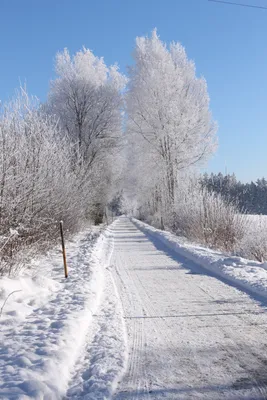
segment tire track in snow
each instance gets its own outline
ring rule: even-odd
[[[134,315],[140,315],[141,319],[135,319],[129,332],[129,343],[131,351],[129,356],[127,376],[129,381],[129,384],[136,389],[136,393],[133,394],[132,398],[134,399],[138,398],[139,392],[144,390],[148,394],[147,398],[150,398],[149,393],[149,386],[146,375],[144,363],[141,357],[145,350],[144,323],[143,315],[144,317],[144,312],[138,291],[128,269],[123,267],[123,274],[125,274],[125,279],[121,276],[118,270],[125,261],[119,256],[113,261],[117,264],[116,270],[116,274],[120,281],[120,286],[126,280],[131,283],[131,287],[127,289],[129,305],[133,308]],[[124,288],[124,299],[126,299],[125,286]]]
[[[163,338],[164,342],[168,347],[172,349],[172,354],[179,358],[179,350],[176,348],[174,339],[171,333],[171,328],[168,323],[168,319],[160,316],[158,318],[158,310],[153,304],[150,297],[145,284],[144,283],[136,273],[136,279],[139,283],[139,290],[142,295],[143,302],[145,309],[145,315],[148,317],[152,317],[152,321],[156,334],[161,335]],[[187,353],[184,356],[187,362],[190,360],[190,366],[194,368],[195,373],[197,372],[201,378],[202,383],[208,383],[205,375],[201,371],[201,367],[198,365],[194,351],[192,349],[188,349]],[[168,293],[168,287],[163,280],[161,283],[163,292]],[[177,376],[180,371],[176,371]]]

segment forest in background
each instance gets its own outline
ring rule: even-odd
[[[216,174],[212,173],[209,176],[206,172],[201,179],[202,185],[210,191],[220,194],[226,199],[231,201],[237,204],[241,212],[245,212],[249,214],[258,214],[267,215],[267,180],[264,178],[258,179],[254,182],[247,183],[243,183],[237,180],[235,174],[228,174],[224,175],[221,173]]]

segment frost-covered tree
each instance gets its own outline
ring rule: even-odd
[[[48,105],[51,112],[59,117],[61,126],[64,128],[75,145],[75,152],[76,156],[90,167],[98,157],[103,155],[106,151],[110,152],[117,145],[121,137],[122,119],[122,91],[126,82],[126,78],[120,74],[116,65],[109,67],[105,64],[103,58],[99,58],[93,54],[89,49],[84,48],[71,57],[67,49],[57,54],[56,59],[56,68],[57,78],[51,83],[51,87],[48,99]]]
[[[173,204],[177,187],[178,175],[182,170],[186,170],[206,160],[214,151],[216,147],[216,125],[213,120],[209,107],[209,99],[206,82],[203,78],[197,78],[194,63],[188,59],[184,48],[178,43],[171,43],[169,47],[159,39],[155,29],[150,37],[137,37],[134,55],[134,63],[129,72],[130,77],[126,99],[127,114],[128,120],[127,128],[130,147],[136,154],[132,157],[133,165],[130,169],[141,187],[148,189],[151,193],[150,201],[158,203],[160,199],[168,204]]]
[[[72,57],[66,49],[56,55],[56,68],[57,78],[52,82],[48,98],[47,110],[58,118],[60,127],[69,138],[72,144],[72,159],[73,167],[82,185],[90,184],[94,201],[92,205],[94,214],[103,214],[105,206],[110,199],[115,181],[114,176],[117,166],[118,153],[122,145],[123,89],[126,83],[126,78],[119,71],[116,65],[109,67],[105,64],[103,59],[96,56],[88,49],[84,48]]]
[[[0,184],[0,273],[11,272],[14,263],[19,265],[24,258],[24,251],[20,258],[19,253],[24,246],[34,245],[43,246],[46,242],[50,243],[58,235],[57,222],[62,219],[66,229],[70,232],[80,228],[87,214],[88,206],[92,201],[93,190],[86,181],[82,181],[83,169],[81,165],[79,176],[73,168],[72,159],[72,145],[68,137],[62,133],[57,119],[42,112],[38,100],[29,96],[25,89],[21,89],[13,100],[7,104],[3,104],[0,109]],[[11,231],[19,232],[18,234],[9,238]]]

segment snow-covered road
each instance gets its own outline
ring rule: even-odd
[[[129,356],[127,370],[114,396],[115,400],[132,399],[263,399],[267,398],[267,319],[266,306],[258,302],[246,294],[209,275],[200,267],[174,253],[157,240],[145,235],[128,218],[121,218],[112,226],[114,245],[114,249],[111,261],[113,275],[122,303],[128,336],[128,346]]]
[[[68,280],[62,277],[62,256],[60,251],[55,249],[33,263],[35,275],[28,271],[13,279],[4,276],[0,283],[0,305],[8,296],[8,301],[2,309],[0,337],[0,400],[47,400],[74,399],[78,400],[175,399],[249,399],[254,400],[267,399],[267,301],[263,304],[256,299],[215,277],[193,262],[178,255],[184,247],[175,245],[175,237],[170,238],[178,254],[161,242],[161,236],[167,240],[161,231],[151,236],[153,229],[147,226],[144,234],[139,228],[145,226],[121,216],[98,236],[98,230],[89,228],[75,236],[67,245],[70,274]],[[266,282],[265,270],[259,263],[254,265],[252,273],[260,281]],[[243,279],[241,264],[236,265],[225,265],[230,272]],[[201,254],[203,263],[205,249],[197,248],[193,255]],[[244,267],[249,275],[249,266],[244,261]],[[221,263],[212,266],[212,272]]]

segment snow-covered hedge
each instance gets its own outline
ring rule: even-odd
[[[189,187],[190,190],[177,194],[177,200],[174,206],[174,210],[171,216],[170,224],[173,231],[205,245],[209,247],[219,249],[225,251],[235,251],[245,234],[247,221],[245,215],[239,213],[238,209],[233,203],[225,201],[220,195],[208,192],[206,189],[201,189],[198,184],[194,186]]]
[[[239,245],[239,253],[243,256],[247,258],[252,258],[260,262],[267,261],[267,216],[263,215],[246,215],[246,222],[247,220],[246,226],[247,228],[244,236]]]

